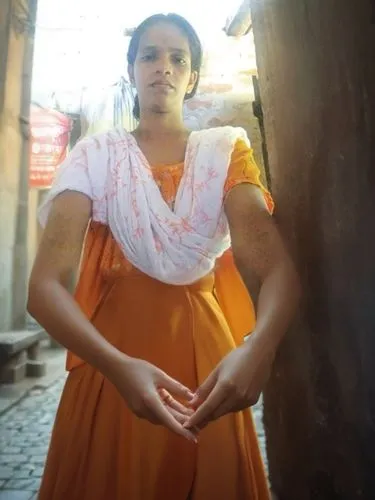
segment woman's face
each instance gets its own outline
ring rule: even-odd
[[[160,113],[165,113],[182,110],[183,101],[186,94],[192,91],[197,78],[197,72],[191,72],[191,55],[188,40],[180,30],[172,24],[161,22],[149,28],[141,37],[134,66],[129,66],[129,74],[136,87],[141,111],[145,109]]]

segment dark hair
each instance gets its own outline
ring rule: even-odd
[[[162,22],[172,24],[182,31],[183,34],[187,37],[191,55],[191,67],[192,71],[196,71],[198,75],[193,90],[185,95],[185,100],[192,98],[195,94],[199,83],[199,79],[202,61],[202,46],[199,38],[196,32],[189,22],[184,18],[176,14],[156,14],[145,19],[135,30],[130,41],[127,56],[127,61],[130,66],[134,65],[137,55],[141,38],[148,28]],[[135,118],[140,119],[140,109],[138,96],[136,96],[133,112]]]

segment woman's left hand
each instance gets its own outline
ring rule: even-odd
[[[230,352],[221,362],[198,389],[193,400],[189,403],[193,408],[197,408],[195,412],[187,421],[184,426],[188,428],[195,428],[202,429],[211,421],[215,420],[229,413],[240,411],[256,404],[269,376],[274,356],[273,352],[266,352],[256,344],[256,339],[250,337],[243,345]]]

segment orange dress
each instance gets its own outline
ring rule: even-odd
[[[57,414],[39,496],[40,500],[211,500],[269,500],[269,491],[250,410],[228,415],[212,423],[203,430],[196,445],[160,426],[156,426],[133,415],[117,391],[103,375],[69,352],[67,360],[68,376]],[[120,350],[129,355],[149,361],[194,391],[205,379],[225,355],[243,341],[243,336],[252,330],[255,318],[251,302],[229,252],[220,259],[216,271],[189,286],[168,285],[149,277],[133,267],[124,257],[107,226],[92,221],[88,230],[75,299],[98,331]],[[234,150],[225,189],[227,193],[237,183],[249,182],[260,186],[259,171],[246,144],[239,140]],[[154,167],[154,176],[167,202],[172,203],[183,171],[183,164]],[[264,189],[267,204],[272,210],[272,200]]]

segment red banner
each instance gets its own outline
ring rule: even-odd
[[[50,109],[45,109],[35,105],[31,105],[30,114],[30,148],[29,171],[29,186],[32,188],[49,188],[54,180],[56,170],[65,157],[67,152],[67,148],[69,141],[69,136],[72,126],[72,120],[60,112]]]

